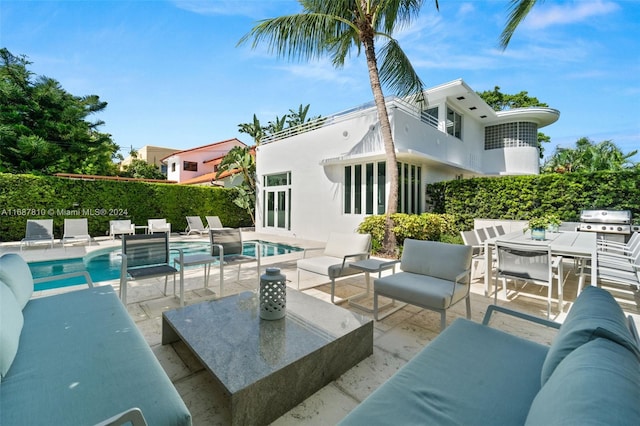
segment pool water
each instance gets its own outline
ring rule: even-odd
[[[119,254],[121,250],[118,246],[101,249],[92,252],[82,258],[67,259],[28,263],[34,278],[39,278],[75,272],[85,271],[89,272],[93,282],[97,282],[120,279],[121,258]],[[264,241],[257,241],[259,243],[261,257],[281,255],[304,250],[303,249],[283,244]],[[170,249],[182,249],[185,255],[209,253],[210,247],[208,243],[190,242],[170,243]],[[35,285],[35,291],[64,287],[86,283],[83,277],[75,277],[68,279],[48,282]],[[255,256],[255,244],[247,244],[244,248],[244,255]],[[171,259],[178,256],[178,251],[171,251]],[[248,243],[256,241],[245,241]]]

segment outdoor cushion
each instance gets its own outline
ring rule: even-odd
[[[0,377],[4,377],[7,373],[13,362],[17,352],[19,345],[20,336],[23,325],[23,315],[20,307],[14,295],[7,285],[0,280]]]
[[[524,423],[531,403],[540,389],[539,372],[547,352],[547,347],[464,319],[456,319],[451,325],[348,415],[340,424],[347,425],[494,425],[498,424],[513,425]]]
[[[92,425],[134,407],[141,408],[148,425],[191,425],[190,414],[167,375],[111,286],[100,286],[31,300],[24,309],[24,325],[17,355],[11,369],[2,382],[0,396],[0,425]]]
[[[640,353],[627,325],[627,321],[621,308],[608,291],[593,286],[589,286],[583,290],[568,313],[567,317],[551,345],[550,349],[541,371],[541,384],[544,385],[564,358],[580,346],[598,337],[606,337],[622,345],[640,357]]]
[[[326,275],[330,278],[335,278],[340,276],[342,265],[342,259],[338,259],[334,257],[324,256],[317,256],[319,257],[314,257],[298,260],[297,267],[304,270],[322,275]],[[346,267],[342,271],[342,275],[348,275],[350,274],[361,273],[361,271]],[[345,265],[353,262],[346,262]]]
[[[394,274],[376,279],[374,282],[376,292],[390,298],[405,301],[411,301],[411,303],[420,306],[428,306],[443,309],[457,302],[466,296],[465,284],[455,284],[448,280],[413,273],[403,272]]]
[[[14,294],[17,301],[21,309],[23,309],[33,294],[34,285],[32,275],[27,263],[17,254],[13,253],[8,253],[0,257],[0,281],[3,281],[11,290]]]
[[[467,269],[471,262],[472,250],[467,246],[456,244],[444,244],[439,242],[405,239],[400,269],[405,272],[431,276],[445,280],[454,281],[458,275]],[[428,252],[428,259],[423,255]]]
[[[342,233],[331,233],[325,246],[324,255],[342,258],[347,255],[351,255],[361,253],[369,253],[370,238],[370,234]]]
[[[626,348],[605,338],[597,338],[576,349],[562,360],[534,400],[526,421],[526,425],[609,425],[607,426],[638,424],[640,417],[640,365],[634,355]],[[507,404],[512,401],[511,395],[505,393],[508,397]]]

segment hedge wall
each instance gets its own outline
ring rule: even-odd
[[[110,220],[121,219],[131,219],[134,224],[146,225],[148,218],[166,218],[172,225],[172,231],[183,231],[186,227],[186,216],[200,216],[217,215],[226,227],[252,226],[251,220],[247,213],[233,203],[234,193],[232,189],[125,181],[109,181],[105,180],[87,181],[45,176],[4,174],[0,173],[0,241],[18,241],[24,238],[27,219],[45,219],[50,218],[54,220],[54,233],[56,238],[62,238],[64,218],[88,218],[89,231],[92,236],[106,236]]]
[[[631,210],[635,223],[640,223],[640,169],[622,172],[572,173],[562,174],[546,174],[534,176],[517,176],[467,179],[435,183],[427,186],[426,195],[432,211],[436,213],[446,213],[452,215],[459,230],[473,228],[473,218],[481,218],[527,220],[533,217],[555,212],[564,221],[579,221],[580,210],[601,208]]]

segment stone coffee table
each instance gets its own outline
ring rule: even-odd
[[[373,352],[373,320],[292,289],[287,288],[286,318],[273,321],[262,320],[259,315],[259,295],[255,292],[246,292],[216,300],[192,305],[163,313],[162,343],[167,344],[182,340],[215,378],[228,398],[233,424],[266,424],[272,422],[355,365]]]

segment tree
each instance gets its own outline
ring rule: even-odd
[[[548,173],[611,171],[620,171],[629,169],[639,166],[630,159],[637,154],[637,150],[625,154],[611,140],[606,140],[596,144],[585,136],[576,141],[575,148],[557,148],[554,154],[543,166],[543,172]]]
[[[130,164],[124,167],[124,171],[120,173],[120,176],[127,177],[147,179],[155,179],[166,180],[166,176],[163,174],[158,166],[154,164],[150,164],[145,161],[141,159],[136,158],[132,155],[133,158]]]
[[[386,253],[395,254],[396,242],[391,216],[397,211],[398,187],[397,161],[392,133],[382,87],[384,85],[401,97],[416,96],[416,100],[422,100],[424,85],[396,40],[392,36],[395,30],[408,24],[419,14],[423,0],[298,0],[303,8],[302,13],[263,20],[239,41],[240,45],[251,39],[253,49],[262,42],[266,43],[271,51],[279,57],[294,60],[309,60],[328,55],[336,68],[341,68],[353,47],[359,54],[364,50],[370,83],[376,107],[386,154],[386,167],[390,185],[389,198],[387,203],[383,249]],[[379,39],[386,42],[377,50],[376,43]],[[434,5],[439,8],[437,0]]]
[[[535,97],[530,97],[527,91],[522,91],[514,95],[501,93],[499,86],[495,86],[493,91],[476,92],[486,103],[496,111],[502,111],[519,108],[536,107],[548,107],[548,104],[541,102]],[[537,137],[540,158],[544,158],[544,148],[542,144],[550,142],[550,137],[541,132],[538,132]]]
[[[245,133],[252,137],[256,145],[259,146],[263,137],[265,136],[265,129],[261,126],[260,121],[254,113],[252,123],[242,123],[238,125],[240,133]]]
[[[225,172],[238,171],[243,178],[243,182],[237,189],[236,197],[234,203],[247,211],[250,215],[253,223],[255,223],[254,209],[255,205],[256,183],[256,172],[255,157],[252,153],[252,148],[236,146],[227,153],[219,165],[216,175],[216,180]],[[236,176],[232,176],[232,182]]]
[[[500,46],[504,49],[506,49],[515,31],[519,25],[527,16],[538,0],[511,0],[509,18],[500,36]]]
[[[116,167],[112,160],[119,148],[112,140],[109,134],[101,133],[96,129],[105,123],[99,120],[94,122],[86,121],[88,117],[105,109],[108,104],[95,95],[78,97],[66,92],[56,80],[42,76],[36,78],[27,68],[31,63],[25,56],[15,56],[4,47],[0,51],[0,171],[16,173],[33,173],[52,174],[58,172],[112,175],[116,175]]]

